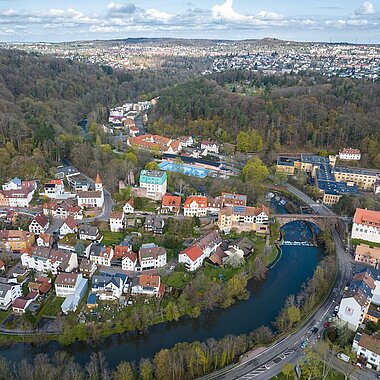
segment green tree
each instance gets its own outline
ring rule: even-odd
[[[158,170],[160,169],[159,166],[156,161],[153,161],[146,163],[145,168],[147,170]]]
[[[154,377],[153,366],[150,360],[148,359],[142,358],[139,363],[139,367],[140,379],[143,380],[153,380]]]
[[[127,162],[131,162],[134,166],[137,166],[138,160],[136,154],[132,152],[128,152],[127,154],[126,152],[125,159]]]
[[[249,135],[250,141],[250,147],[252,152],[261,152],[263,148],[263,141],[260,135],[256,129],[254,129],[250,131],[250,137]]]
[[[123,361],[116,367],[117,368],[113,371],[112,376],[113,380],[134,380],[136,379],[136,375],[133,367],[131,363]]]
[[[265,166],[259,158],[255,157],[249,160],[243,168],[242,173],[243,175],[243,179],[247,182],[251,183],[252,185],[261,184],[264,180],[268,178],[269,174],[269,171],[266,165]]]
[[[294,377],[295,372],[294,367],[295,366],[291,363],[285,363],[282,368],[282,373],[287,377],[285,378]]]
[[[237,136],[237,150],[244,153],[249,151],[251,147],[249,136],[250,135],[246,132],[241,131]]]
[[[174,302],[170,301],[169,302],[165,308],[165,315],[168,321],[173,320],[177,321],[179,319],[180,315],[177,305]]]

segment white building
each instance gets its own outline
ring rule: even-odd
[[[70,273],[59,273],[55,281],[55,290],[57,297],[65,297],[65,300],[61,306],[61,310],[65,313],[67,313],[70,311],[75,311],[86,293],[88,285],[88,280],[83,278],[82,274]]]
[[[49,227],[49,220],[44,214],[40,213],[34,217],[34,218],[29,226],[29,231],[32,233],[37,234],[41,234],[46,232]]]
[[[124,214],[134,214],[134,201],[132,197],[124,206],[123,209]]]
[[[352,228],[352,232],[351,239],[360,239],[376,243],[380,243],[380,211],[375,211],[357,208],[355,214]]]
[[[27,208],[32,200],[34,192],[37,188],[37,184],[36,181],[23,181],[19,185],[19,179],[13,179],[13,180],[3,185],[3,190],[0,190],[0,205],[3,206]],[[4,191],[4,188],[9,189]]]
[[[65,192],[64,185],[64,183],[62,179],[54,179],[44,185],[44,191],[42,195],[44,195],[49,198],[57,199],[58,198],[62,198]]]
[[[378,372],[380,369],[380,340],[374,336],[370,336],[364,333],[357,333],[353,341],[352,349],[356,354],[359,359],[364,360],[369,364]]]
[[[167,253],[165,248],[156,246],[153,242],[149,244],[143,244],[139,250],[139,262],[141,270],[152,269],[162,267],[167,264]]]
[[[59,272],[71,272],[78,267],[77,253],[70,251],[65,251],[57,249],[53,249],[49,247],[35,247],[32,253],[23,253],[21,256],[21,263],[24,268],[32,269],[38,272],[57,274]]]
[[[77,232],[77,225],[76,221],[73,217],[69,216],[71,217],[66,218],[63,223],[59,230],[59,233],[60,237],[66,236],[68,234],[72,234]]]
[[[118,274],[115,275],[96,275],[92,276],[92,286],[91,291],[96,294],[100,300],[115,300],[120,298],[123,292],[125,283],[127,279],[127,276]]]
[[[113,211],[110,216],[109,223],[110,221],[110,228],[111,232],[119,232],[124,230],[124,223],[125,217],[124,212],[114,211]]]
[[[14,284],[0,283],[0,310],[8,310],[10,306],[11,306],[15,299],[22,296],[22,290],[20,285],[18,284]]]
[[[121,261],[122,261],[122,270],[130,271],[134,271],[136,270],[137,260],[137,254],[133,252],[129,252],[125,254]]]
[[[345,291],[339,306],[338,317],[343,321],[347,323],[349,329],[356,331],[358,327],[362,324],[366,313],[368,310],[372,300],[373,292],[376,287],[374,279],[370,270],[366,270],[355,275],[349,287]]]
[[[88,253],[90,261],[94,262],[97,265],[102,266],[106,266],[110,267],[111,265],[111,261],[113,257],[114,253],[114,251],[112,247],[105,247],[101,245],[96,244],[92,243],[86,250]]]
[[[132,284],[131,293],[133,295],[137,295],[154,296],[159,297],[161,294],[161,289],[160,276],[156,275],[141,275],[133,280]]]
[[[139,185],[140,183],[140,188],[146,189],[147,198],[151,197],[154,199],[159,198],[157,199],[161,199],[166,194],[167,190],[167,175],[165,171],[153,170],[142,170],[140,174]]]
[[[190,271],[194,271],[201,267],[205,259],[209,257],[215,252],[222,242],[217,231],[214,231],[198,240],[179,254],[179,263],[185,264],[186,269]]]
[[[98,173],[95,182],[95,190],[93,191],[78,191],[77,196],[77,201],[79,206],[82,207],[87,207],[102,208],[104,204],[104,192],[101,180],[99,175]]]
[[[357,149],[349,148],[344,148],[339,151],[339,159],[342,160],[360,160],[361,158],[361,151]]]
[[[8,190],[14,190],[21,189],[22,187],[22,181],[20,178],[16,177],[15,177],[8,182],[2,185],[2,189],[7,191]]]
[[[183,208],[184,212],[184,216],[191,217],[195,216],[200,217],[205,216],[207,215],[208,207],[207,197],[203,196],[198,196],[194,195],[187,198],[184,203]]]
[[[219,145],[216,143],[209,140],[203,140],[201,143],[201,151],[206,151],[207,155],[209,152],[218,154],[219,152]]]

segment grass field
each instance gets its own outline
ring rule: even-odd
[[[126,234],[125,232],[117,232],[105,231],[101,231],[101,235],[103,235],[103,240],[102,238],[101,244],[106,245],[104,246],[109,246],[113,244],[119,244],[124,238]]]
[[[380,243],[370,242],[365,240],[357,239],[352,239],[352,244],[356,246],[361,244],[365,244],[368,245],[373,248],[375,247],[379,247],[380,249]]]
[[[191,280],[192,276],[190,273],[186,272],[180,272],[175,271],[164,281],[163,281],[166,285],[177,289],[183,289]]]

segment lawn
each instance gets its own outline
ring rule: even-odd
[[[242,269],[240,268],[233,268],[230,266],[221,267],[212,265],[213,264],[205,263],[203,268],[202,269],[203,273],[210,278],[215,281],[219,279],[222,279],[226,281],[232,278],[235,274],[239,273]]]
[[[264,261],[266,266],[270,266],[276,259],[278,255],[278,250],[276,246],[273,246],[271,254],[265,257]]]
[[[44,306],[41,308],[36,317],[36,321],[40,321],[38,320],[43,316],[55,316],[58,312],[60,309],[60,307],[64,301],[64,298],[61,298],[57,297],[53,294],[51,294],[48,298]]]
[[[192,276],[190,273],[186,272],[179,271],[175,271],[164,281],[163,281],[167,286],[172,287],[178,289],[183,289],[191,280]]]
[[[359,239],[352,239],[352,244],[356,246],[361,244],[365,244],[368,245],[373,248],[374,247],[379,247],[380,249],[380,243],[370,242],[365,240]]]
[[[106,246],[109,246],[113,244],[118,244],[123,240],[125,236],[125,232],[117,232],[105,231],[101,231],[101,235],[103,235],[103,239],[102,239],[101,243]]]
[[[1,323],[7,318],[11,311],[11,309],[10,309],[6,311],[0,311],[0,323]]]

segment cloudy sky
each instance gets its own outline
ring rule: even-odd
[[[132,0],[127,2],[95,0],[0,0],[0,41],[24,42],[29,41],[67,41],[89,39],[106,39],[136,37],[172,37],[238,39],[272,37],[302,41],[342,41],[366,43],[380,43],[380,0],[208,0]]]

